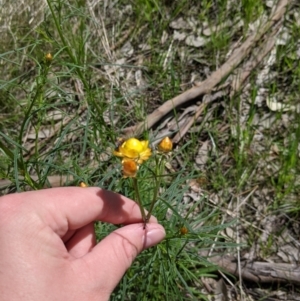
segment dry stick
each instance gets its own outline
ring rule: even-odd
[[[230,94],[231,99],[241,87],[244,83],[250,74],[253,69],[256,68],[263,59],[273,48],[275,44],[276,40],[276,35],[278,32],[282,23],[283,22],[278,22],[267,40],[266,43],[262,44],[259,48],[255,50],[253,55],[253,59],[248,61],[244,66],[240,67],[237,71],[237,75],[232,78],[231,84],[230,84],[232,88]],[[179,131],[172,140],[174,143],[178,143],[196,121],[207,105],[218,97],[214,97],[214,99],[210,99],[206,102],[199,105],[194,116],[190,118],[190,119],[187,123],[183,128],[179,129]],[[229,85],[228,83],[219,88],[221,89]],[[216,94],[220,93],[221,91],[217,93]]]
[[[282,263],[254,262],[250,261],[246,261],[242,263],[241,270],[241,274],[244,280],[253,281],[259,283],[281,283],[285,282],[300,285],[300,266],[298,265]],[[238,276],[238,263],[235,257],[227,255],[223,256],[217,256],[209,258],[210,261],[216,264],[227,272],[233,275]]]
[[[190,119],[184,126],[184,127],[179,129],[179,131],[172,140],[174,144],[175,143],[178,143],[181,139],[186,133],[190,128],[196,121],[200,115],[205,109],[207,107],[208,103],[201,103],[198,107],[196,112],[194,116],[190,118]]]
[[[267,22],[255,33],[246,39],[246,40],[239,48],[234,51],[226,63],[225,63],[209,77],[198,86],[194,87],[171,99],[166,102],[150,114],[149,114],[144,122],[140,122],[135,126],[124,129],[124,135],[133,134],[138,137],[145,130],[149,129],[163,117],[175,108],[195,98],[208,93],[225,77],[236,67],[240,64],[245,57],[250,53],[251,49],[274,24],[278,22],[285,12],[286,7],[290,0],[280,0],[277,5],[276,9]]]
[[[122,33],[123,37],[116,43],[112,46],[110,48],[111,51],[113,51],[120,47],[121,45],[125,43],[125,42],[129,37],[135,28],[135,25],[134,25],[129,28],[129,29]]]
[[[272,32],[265,43],[263,43],[262,47],[256,49],[254,54],[253,55],[253,59],[248,61],[245,65],[240,68],[241,69],[241,73],[237,72],[238,74],[233,79],[231,85],[232,89],[230,94],[230,98],[234,96],[237,91],[239,90],[254,68],[256,68],[264,58],[273,48],[275,44],[276,40],[276,35],[278,32],[282,23],[283,22],[278,22],[275,27],[274,27]]]
[[[212,95],[210,94],[208,94],[203,97],[203,101],[197,108],[195,115],[188,120],[179,130],[177,134],[172,138],[173,143],[178,143],[181,139],[187,132],[196,121],[205,108],[212,102],[221,97],[225,95],[226,91],[224,89],[222,92],[222,90]],[[207,118],[204,118],[203,122],[205,122],[205,119]]]

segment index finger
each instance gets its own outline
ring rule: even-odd
[[[77,187],[61,187],[35,191],[26,192],[18,194],[8,195],[7,198],[12,197],[11,201],[18,199],[21,207],[27,211],[35,212],[42,218],[43,222],[50,226],[53,230],[61,236],[65,234],[67,230],[78,229],[94,221],[101,221],[116,224],[127,224],[141,222],[142,220],[140,210],[137,204],[133,201],[119,194],[109,191],[94,187],[83,188]],[[152,216],[152,222],[157,221]]]

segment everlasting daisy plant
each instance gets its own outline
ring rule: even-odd
[[[122,168],[123,178],[132,178],[133,187],[135,191],[136,197],[136,201],[140,208],[143,221],[145,227],[151,215],[154,205],[156,201],[159,188],[162,170],[164,155],[171,151],[173,146],[172,142],[170,138],[166,137],[158,144],[158,151],[156,154],[161,158],[156,161],[156,165],[155,172],[153,172],[155,179],[155,183],[156,183],[153,195],[153,199],[151,203],[150,208],[146,216],[141,200],[139,192],[137,176],[140,166],[149,159],[152,155],[152,151],[149,145],[149,140],[139,140],[135,138],[130,138],[124,141],[114,150],[113,154],[118,157],[122,158],[121,165],[122,163]]]

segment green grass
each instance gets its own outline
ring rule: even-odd
[[[117,6],[105,8],[99,2],[90,8],[82,1],[71,2],[47,0],[42,23],[29,25],[25,18],[17,24],[13,19],[5,25],[10,25],[10,33],[6,35],[0,47],[0,65],[3,70],[0,80],[0,178],[11,180],[11,185],[2,189],[2,193],[25,190],[28,186],[32,189],[51,187],[47,177],[55,175],[67,176],[68,180],[62,185],[77,185],[80,181],[124,194],[131,198],[135,197],[130,181],[121,177],[119,160],[111,156],[117,139],[122,136],[122,129],[140,121],[161,104],[192,86],[191,73],[197,73],[198,80],[203,80],[226,61],[228,52],[239,39],[244,40],[252,29],[252,23],[271,10],[262,1],[246,0],[233,6],[227,1],[153,1],[120,1]],[[176,148],[170,161],[176,172],[166,171],[167,175],[162,179],[159,200],[154,208],[154,214],[167,230],[167,237],[161,244],[142,253],[129,270],[113,294],[112,300],[197,300],[207,298],[200,292],[202,276],[216,277],[216,269],[199,251],[212,250],[217,253],[228,252],[236,246],[234,237],[227,238],[223,230],[239,222],[237,215],[226,216],[226,209],[233,211],[240,198],[247,195],[255,188],[254,198],[261,198],[264,208],[260,215],[276,216],[283,210],[288,219],[297,218],[300,207],[296,197],[299,193],[299,112],[271,112],[264,101],[259,106],[256,101],[259,90],[256,80],[262,65],[251,73],[246,97],[242,92],[231,99],[226,95],[207,109]],[[292,17],[284,23],[290,35],[289,43],[277,46],[275,62],[269,69],[274,78],[264,84],[270,97],[279,95],[281,100],[296,106],[298,100],[300,68],[298,62],[299,26]],[[180,17],[189,18],[198,24],[194,29],[188,29],[186,34],[196,34],[198,27],[205,25],[213,31],[202,48],[188,47],[182,42],[172,40],[173,31],[168,24]],[[152,174],[145,167],[140,174],[140,187],[145,207],[149,208],[153,183],[148,180]],[[243,220],[255,221],[251,196],[249,204],[245,204],[237,211]],[[246,229],[246,237],[241,241],[250,246],[258,241],[261,233],[256,227]],[[201,191],[195,201],[185,202],[191,179],[197,182]],[[195,163],[203,142],[208,142],[207,159],[202,166]],[[272,234],[262,250],[263,257],[272,254],[271,245],[277,241]],[[116,227],[109,224],[97,228],[99,240]],[[135,53],[127,57],[121,50],[127,40],[131,43]],[[136,86],[135,75],[140,70],[146,84],[141,88]],[[159,130],[158,124],[152,131],[144,132],[141,138],[152,139]],[[176,125],[185,106],[172,111]],[[118,48],[112,49],[131,27],[130,35]],[[54,56],[51,64],[45,62],[44,55],[49,52]],[[184,225],[189,231],[185,236],[179,232]],[[161,42],[164,31],[168,35],[165,43]],[[244,24],[240,27],[234,27],[241,19]],[[118,59],[126,57],[126,61],[120,64]],[[54,111],[59,119],[51,117]],[[45,139],[42,134],[50,131]],[[233,25],[225,24],[230,19]],[[140,44],[148,46],[144,50]]]

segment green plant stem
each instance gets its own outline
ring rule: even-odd
[[[25,113],[25,116],[21,125],[19,137],[19,143],[22,147],[23,142],[22,137],[23,139],[23,134],[27,123],[30,118],[30,115],[34,106],[37,102],[43,95],[44,86],[45,86],[47,81],[47,77],[49,70],[50,66],[43,65],[40,67],[40,71],[38,76],[36,80],[36,90],[34,95],[30,102],[30,104],[27,109]],[[16,162],[16,168],[21,169],[21,174],[23,174],[27,182],[32,188],[37,189],[37,188],[35,184],[28,172],[24,161],[23,154],[23,150],[21,146],[20,151],[20,157]],[[38,140],[36,138],[35,151],[37,154],[37,142]]]
[[[54,22],[61,40],[66,50],[74,65],[77,66],[76,71],[80,79],[81,79],[86,90],[88,91],[89,87],[88,83],[81,70],[79,66],[78,68],[78,63],[76,58],[73,54],[71,48],[68,44],[66,40],[63,32],[59,22],[57,18],[52,5],[51,0],[47,0],[47,3],[51,12]]]
[[[19,137],[19,144],[22,145],[22,139],[25,126],[28,121],[29,117],[30,114],[39,97],[41,97],[42,93],[43,93],[43,89],[46,83],[47,76],[49,69],[48,67],[41,67],[42,69],[39,75],[38,76],[37,82],[36,91],[33,97],[27,110],[26,109],[25,117],[22,122]]]
[[[147,220],[146,216],[145,211],[142,205],[139,192],[138,183],[136,178],[132,178],[133,182],[133,186],[135,191],[136,197],[136,202],[138,203],[141,213],[144,224],[144,229],[147,222]]]
[[[161,182],[162,168],[164,161],[164,156],[162,156],[159,160],[158,165],[157,163],[157,168],[155,176],[155,188],[152,201],[148,212],[146,218],[146,222],[149,220],[155,204],[157,202],[157,198],[160,185]]]
[[[75,55],[76,51],[75,45],[71,45],[66,38],[65,35],[63,28],[62,28],[56,13],[55,12],[52,2],[52,0],[47,0],[48,5],[57,30],[60,38],[63,45],[63,48],[67,53],[72,62],[75,67],[76,73],[80,80],[81,80],[86,92],[86,102],[89,104],[93,103],[96,109],[99,111],[99,107],[95,101],[94,101],[93,97],[90,93],[90,85],[85,75],[85,63],[81,62],[78,60],[78,56]],[[101,124],[105,124],[106,123],[103,118],[102,115],[103,112],[98,112],[99,123]],[[81,25],[86,24],[84,23],[86,22],[81,20]],[[79,1],[79,5],[81,6],[82,1]]]
[[[153,197],[149,210],[146,217],[146,221],[148,221],[149,220],[155,204],[157,200],[157,197],[160,184],[160,180],[157,179],[157,176],[155,179],[156,184]]]

